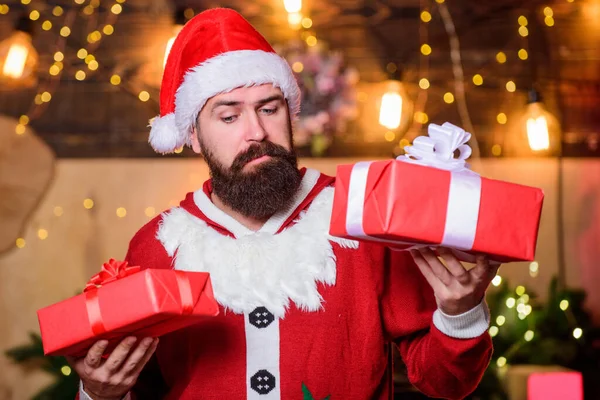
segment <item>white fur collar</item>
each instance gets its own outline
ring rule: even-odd
[[[174,263],[175,269],[181,270],[209,272],[216,300],[225,308],[239,314],[252,312],[256,307],[263,306],[282,319],[292,300],[303,311],[318,311],[322,306],[322,298],[317,289],[317,282],[333,286],[336,281],[336,269],[335,258],[330,240],[349,248],[358,248],[358,242],[328,236],[334,188],[325,188],[313,201],[310,207],[299,215],[297,223],[278,234],[260,231],[234,238],[220,234],[201,220],[178,206],[164,214],[157,236],[171,257],[175,256]]]

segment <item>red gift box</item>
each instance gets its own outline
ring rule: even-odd
[[[488,254],[491,259],[499,262],[530,261],[534,259],[544,193],[540,189],[481,177],[475,173],[461,166],[460,161],[468,156],[468,151],[457,160],[452,157],[454,150],[466,151],[464,147],[455,145],[465,143],[471,135],[467,135],[448,147],[441,146],[440,155],[435,155],[440,163],[431,162],[431,166],[421,165],[424,155],[416,159],[408,158],[387,161],[367,162],[338,166],[330,230],[330,235],[345,238],[388,243],[392,247],[400,249],[426,245],[449,247],[455,249],[460,258],[466,261],[473,261],[475,254]],[[445,139],[420,137],[426,141],[415,140],[415,145],[425,152],[435,153],[436,142]],[[444,123],[443,129],[449,130],[457,127]],[[442,134],[452,136],[457,132],[445,132]]]
[[[82,294],[38,310],[38,317],[45,355],[83,356],[96,341],[103,339],[109,340],[108,353],[126,336],[147,337],[159,337],[173,331],[198,323],[207,318],[216,316],[219,312],[218,304],[214,298],[209,273],[154,269],[141,270],[136,266],[128,266],[126,262],[111,261],[103,266],[102,271],[91,279]]]

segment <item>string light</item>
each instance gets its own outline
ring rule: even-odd
[[[145,215],[148,217],[152,217],[156,214],[155,209],[154,207],[147,207],[145,210]]]
[[[303,28],[308,29],[312,27],[313,23],[312,19],[307,17],[304,17],[302,20],[301,24]]]
[[[512,81],[508,81],[506,84],[506,90],[512,93],[516,91],[516,84]]]
[[[530,263],[529,268],[530,275],[531,277],[535,277],[538,275],[539,271],[539,263],[535,261]]]
[[[63,26],[60,31],[60,35],[64,37],[68,37],[71,33],[71,31],[69,27],[65,26]]]
[[[507,122],[507,115],[504,113],[502,112],[498,114],[496,119],[499,124],[506,124]]]
[[[111,8],[111,12],[116,15],[120,14],[122,11],[122,6],[119,4],[114,4]]]
[[[426,56],[430,55],[432,51],[432,50],[431,46],[427,44],[423,44],[421,47],[421,53]]]
[[[29,17],[31,20],[35,21],[39,19],[40,18],[40,14],[39,11],[35,10],[34,10],[30,12]]]
[[[85,60],[84,60],[86,64],[88,64],[93,61],[95,60],[95,56],[91,54],[88,54],[85,58]]]
[[[48,31],[52,28],[52,24],[51,21],[47,20],[42,23],[42,29],[46,31]]]
[[[114,32],[114,27],[111,25],[106,25],[103,29],[103,33],[106,35],[112,35]]]
[[[425,10],[426,11],[422,11],[420,17],[423,22],[427,23],[431,21],[432,17],[431,13]]]
[[[15,128],[15,132],[17,135],[21,135],[25,133],[26,132],[26,128],[25,125],[21,124],[17,124]]]
[[[496,59],[498,63],[502,64],[506,62],[507,58],[505,53],[501,51],[496,54]]]
[[[474,84],[478,86],[482,85],[483,83],[483,77],[479,74],[475,74],[472,79]]]
[[[514,298],[510,297],[506,300],[506,306],[509,308],[513,308],[515,306],[516,302],[516,300]]]
[[[528,28],[524,26],[520,26],[518,30],[519,34],[523,37],[527,37],[529,33]]]
[[[385,140],[389,142],[391,142],[395,140],[395,136],[396,136],[394,132],[392,131],[386,131],[386,133],[384,135]]]
[[[25,239],[21,238],[17,238],[19,239],[16,239],[16,247],[20,249],[24,248],[26,244]]]
[[[143,102],[145,102],[149,100],[150,98],[150,96],[148,92],[146,91],[141,91],[138,96],[139,99]]]
[[[74,0],[75,3],[80,5],[84,3],[86,1],[84,0]]]
[[[518,22],[520,26],[526,26],[528,25],[528,21],[526,17],[524,15],[520,15],[518,19]]]
[[[119,218],[123,218],[125,217],[127,213],[125,208],[121,207],[120,207],[116,209],[116,214]]]
[[[492,150],[492,155],[497,157],[501,155],[502,151],[502,149],[500,145],[498,144],[494,144],[492,147],[491,152]]]
[[[496,322],[498,326],[502,326],[505,323],[506,319],[503,315],[499,315],[496,319]]]
[[[62,15],[64,11],[61,6],[55,6],[53,9],[52,14],[57,17]]]
[[[78,70],[75,75],[75,78],[79,81],[83,81],[86,77],[86,73],[82,70]]]
[[[110,79],[110,83],[115,86],[119,85],[121,83],[121,79],[119,75],[115,74],[113,75],[112,75]]]
[[[419,82],[419,86],[420,88],[425,90],[429,88],[430,87],[430,83],[428,79],[426,78],[421,78]]]
[[[30,0],[21,0],[21,3],[25,5],[27,5],[32,1]]]
[[[522,295],[520,300],[525,304],[527,304],[529,302],[530,298],[528,294],[524,294]]]
[[[453,103],[454,101],[454,95],[450,92],[446,92],[443,97],[444,101],[449,104]]]
[[[491,337],[495,337],[499,332],[499,328],[496,326],[491,326],[489,329],[489,333]]]
[[[317,38],[313,35],[311,35],[307,37],[306,41],[307,45],[312,47],[316,45],[317,43]]]
[[[194,17],[195,13],[193,9],[192,8],[188,8],[184,10],[184,17],[189,20],[190,19]]]
[[[53,212],[55,216],[59,217],[63,215],[63,208],[59,206],[55,206]]]
[[[58,51],[59,52],[54,53],[54,60],[57,61],[63,61],[64,59],[64,54],[62,52]]]
[[[528,53],[526,49],[520,49],[518,52],[518,57],[522,60],[527,60],[528,58]]]
[[[501,368],[505,366],[507,362],[507,359],[504,357],[499,357],[496,363],[497,363],[497,366]]]
[[[177,154],[181,154],[183,151],[183,146],[182,146],[178,148],[174,151]]]
[[[68,376],[70,375],[72,371],[70,367],[66,365],[61,368],[61,373],[66,376]]]
[[[544,8],[543,12],[546,17],[553,17],[553,11],[551,7],[548,6]]]
[[[83,12],[85,15],[92,15],[94,12],[94,7],[90,5],[84,7]]]
[[[292,70],[297,73],[301,73],[304,69],[304,66],[302,62],[297,61],[295,62],[294,62],[292,66]]]
[[[88,65],[88,68],[91,70],[97,70],[99,66],[99,63],[95,60],[91,60]]]
[[[46,91],[41,94],[41,98],[42,102],[48,102],[50,101],[52,97],[50,93],[47,91]]]
[[[524,337],[525,341],[529,342],[530,341],[534,338],[534,332],[531,330],[529,330],[525,332]]]
[[[554,26],[555,22],[554,23],[554,18],[550,16],[546,16],[548,17],[545,17],[544,21],[547,26],[550,27]]]
[[[560,302],[559,306],[561,310],[566,311],[568,309],[569,305],[569,301],[565,299]]]
[[[83,204],[84,208],[88,209],[92,209],[94,205],[94,203],[92,199],[86,198],[83,202]]]
[[[518,285],[515,291],[518,296],[520,296],[524,295],[526,290],[524,286],[520,285]]]
[[[497,275],[493,278],[492,283],[493,285],[497,287],[501,285],[502,279],[500,275]]]
[[[573,330],[573,334],[574,338],[578,339],[581,338],[581,337],[583,333],[582,329],[578,327]]]
[[[424,112],[418,111],[414,113],[414,120],[418,123],[422,124],[426,124],[429,120],[428,115]]]
[[[39,229],[38,231],[38,235],[39,239],[43,240],[47,239],[48,235],[48,231],[45,229]]]

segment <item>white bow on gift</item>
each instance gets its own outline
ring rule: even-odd
[[[420,136],[415,139],[412,146],[405,146],[406,155],[398,156],[398,160],[420,164],[446,170],[454,171],[467,170],[469,167],[465,160],[471,156],[472,152],[471,147],[467,144],[472,135],[461,128],[447,122],[442,125],[430,124],[428,128],[428,136]],[[455,151],[460,152],[456,158]]]

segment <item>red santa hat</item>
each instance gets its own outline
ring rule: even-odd
[[[265,84],[272,84],[280,89],[287,101],[292,119],[299,113],[301,98],[299,87],[287,61],[277,54],[263,36],[259,33],[238,13],[230,9],[218,8],[202,12],[186,23],[174,41],[165,66],[160,95],[160,115],[152,120],[149,141],[154,150],[160,153],[169,153],[189,143],[191,130],[199,113],[205,104],[211,97],[241,87]]]

